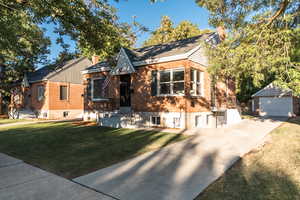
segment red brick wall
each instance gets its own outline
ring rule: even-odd
[[[83,110],[83,96],[82,98],[83,90],[84,86],[80,84],[72,84],[60,82],[52,82],[48,81],[47,83],[46,81],[42,82],[33,83],[30,89],[31,97],[31,105],[30,107],[34,110],[50,110],[79,109]],[[68,87],[68,100],[60,100],[60,85],[64,85]],[[37,95],[37,87],[40,85],[44,85],[45,89],[45,98],[41,101],[38,100]]]
[[[132,96],[132,102],[134,102],[132,105],[133,110],[139,112],[160,112],[164,111],[173,112],[178,112],[182,111],[189,112],[194,112],[209,111],[210,105],[210,87],[205,87],[204,92],[206,98],[200,97],[191,97],[189,93],[190,89],[190,73],[191,67],[204,71],[206,69],[199,65],[188,60],[179,60],[181,61],[166,62],[147,66],[139,68],[132,78],[134,90],[134,94]],[[177,68],[180,67],[185,67],[185,96],[151,96],[151,70],[161,70],[168,69]],[[204,77],[205,82],[205,86],[209,84],[209,77],[206,71]]]
[[[98,72],[100,73],[85,74],[83,83],[84,87],[84,110],[88,110],[92,111],[94,110],[111,111],[117,109],[119,106],[119,76],[112,76],[108,88],[107,86],[108,93],[108,97],[111,99],[108,101],[92,101],[91,96],[91,94],[88,94],[88,88],[89,80],[99,77],[106,77],[108,73],[106,72]]]
[[[83,110],[83,105],[84,107],[83,100],[83,90],[84,86],[81,84],[74,84],[62,82],[50,82],[49,80],[48,84],[49,98],[49,109],[52,110],[63,110],[74,109]],[[67,100],[60,100],[60,86],[66,86],[68,89],[68,96]]]
[[[137,69],[137,73],[132,74],[131,76],[133,92],[131,95],[131,106],[134,112],[161,112],[165,111],[172,112],[203,112],[210,111],[211,103],[211,83],[209,74],[206,70],[206,68],[198,64],[188,60],[175,61],[162,63],[139,67]],[[151,70],[162,70],[167,69],[178,68],[183,66],[185,69],[185,96],[151,96]],[[119,76],[114,76],[110,83],[108,95],[112,99],[108,102],[93,102],[87,95],[87,87],[89,79],[101,76],[106,76],[107,72],[102,72],[100,73],[84,74],[85,96],[85,110],[114,110],[119,108]],[[204,72],[204,97],[196,97],[190,96],[190,72],[191,68],[198,69]],[[220,84],[216,86],[222,90],[226,91],[226,98],[219,94],[217,98],[220,106],[226,105],[223,107],[229,106],[228,99],[231,99],[235,106],[234,82],[230,80],[228,86]]]
[[[216,106],[219,108],[234,108],[236,107],[236,103],[235,86],[235,82],[231,79],[226,79],[224,80],[219,80],[216,85]]]
[[[49,108],[49,94],[48,83],[45,81],[41,82],[33,83],[30,88],[31,102],[30,101],[31,105],[30,106],[32,110],[48,110]],[[39,101],[37,97],[38,89],[37,89],[39,85],[43,85],[45,89],[44,98],[43,100]]]

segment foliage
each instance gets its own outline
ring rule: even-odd
[[[44,36],[43,32],[34,22],[30,17],[23,12],[17,12],[1,7],[0,8],[1,15],[0,22],[0,69],[1,67],[0,76],[0,93],[7,92],[10,85],[12,84],[22,76],[24,72],[34,70],[34,64],[43,63],[45,57],[44,55],[49,52],[47,48],[50,43],[49,39]]]
[[[169,42],[187,38],[199,35],[210,31],[208,30],[201,30],[194,24],[188,21],[182,21],[178,26],[174,27],[173,23],[169,17],[167,16],[163,16],[161,20],[160,27],[156,30],[152,32],[150,38],[144,42],[144,46],[154,45],[159,44],[167,43]]]
[[[14,81],[22,79],[24,72],[31,71],[38,65],[46,62],[47,47],[50,45],[50,40],[44,36],[43,30],[38,26],[49,23],[55,24],[56,28],[55,32],[59,37],[56,42],[61,44],[64,49],[64,54],[67,50],[68,46],[63,40],[63,36],[67,35],[77,43],[77,47],[82,55],[90,57],[95,54],[103,58],[114,55],[119,50],[120,46],[130,47],[135,41],[135,36],[129,24],[119,23],[116,14],[115,9],[108,4],[106,0],[62,0],[58,1],[54,0],[33,0],[29,1],[25,0],[0,0],[0,10],[1,14],[0,23],[1,28],[0,33],[0,60],[2,81],[1,84],[1,92],[10,90],[3,85],[11,86]]]
[[[228,32],[228,38],[216,47],[210,49],[208,52],[210,59],[210,70],[212,74],[221,77],[226,76],[235,77],[238,91],[238,96],[241,101],[247,100],[254,92],[272,81],[283,87],[292,89],[296,94],[300,94],[300,73],[298,69],[299,65],[299,28],[296,28],[297,24],[296,16],[298,16],[300,3],[292,0],[260,1],[255,0],[247,1],[230,1],[216,0],[208,1],[196,0],[199,5],[209,10],[210,14],[210,23],[215,26],[221,25],[226,27]]]

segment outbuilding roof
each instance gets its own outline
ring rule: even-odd
[[[274,83],[271,83],[265,87],[254,94],[253,93],[252,97],[271,97],[290,96],[292,95],[292,90],[290,89],[285,89],[275,85]]]

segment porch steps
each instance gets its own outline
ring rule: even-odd
[[[18,116],[19,119],[32,119],[37,118],[34,112],[30,110],[20,110]]]
[[[127,109],[121,110],[121,109],[116,113],[112,114],[109,116],[105,116],[101,118],[99,118],[99,125],[104,126],[118,128],[135,128],[144,123],[141,118],[137,115],[133,114],[132,112]]]

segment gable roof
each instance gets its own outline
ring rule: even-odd
[[[200,48],[200,42],[205,41],[213,45],[220,43],[220,39],[218,33],[214,32],[210,33],[207,33],[185,39],[180,40],[167,43],[163,44],[154,45],[140,48],[134,49],[123,48],[126,55],[131,63],[134,67],[163,62],[184,59],[186,59],[192,54]],[[86,69],[81,73],[89,73],[105,71],[109,71],[110,68],[107,62],[101,62]],[[119,56],[115,57],[118,58]]]
[[[141,61],[149,59],[154,59],[171,56],[182,54],[186,53],[200,45],[199,44],[199,42],[205,38],[207,38],[211,33],[209,34],[204,34],[189,38],[176,41],[168,43],[150,46],[145,47],[132,50],[126,49],[125,49],[128,56],[132,62],[139,61]]]
[[[78,63],[83,60],[88,59],[84,57],[80,57],[80,58],[73,59],[68,61],[64,64],[61,66],[51,67],[53,66],[46,66],[41,68],[34,72],[28,73],[27,76],[28,80],[30,83],[39,81],[46,80],[60,72]]]
[[[111,69],[109,62],[105,61],[100,61],[102,62],[99,62],[93,65],[88,67],[84,70],[82,72],[83,74],[86,73],[101,72],[110,71]]]
[[[265,87],[254,94],[253,93],[252,97],[267,97],[274,96],[278,97],[283,96],[292,95],[292,90],[290,89],[284,89],[280,87],[275,85],[274,83],[271,83]]]

